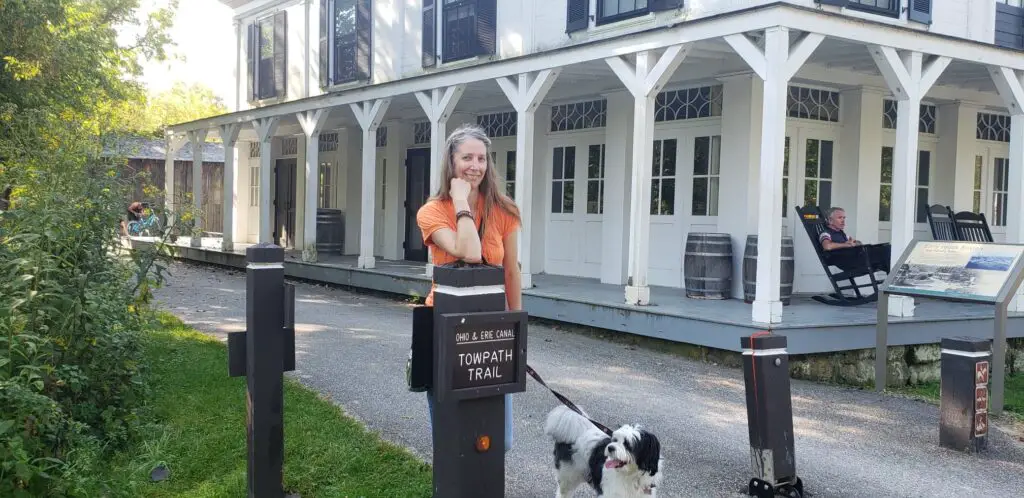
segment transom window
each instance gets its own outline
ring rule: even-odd
[[[694,147],[692,214],[696,216],[717,216],[720,176],[720,154],[721,136],[708,136],[696,137]]]
[[[982,140],[1005,142],[1010,142],[1011,122],[1010,116],[987,113],[977,113],[976,138]]]
[[[605,144],[599,145],[590,145],[588,151],[587,188],[587,214],[603,214],[605,162]]]
[[[788,90],[787,107],[787,115],[792,118],[806,119],[818,121],[839,122],[840,114],[840,92],[796,86],[790,86]]]
[[[937,109],[935,105],[927,104],[921,104],[919,118],[919,133],[936,134],[936,119]],[[886,98],[883,102],[883,128],[888,129],[896,129],[897,125],[898,107],[897,101]]]
[[[556,214],[567,213],[572,213],[574,208],[575,151],[574,145],[564,147],[555,147],[553,151],[553,166],[551,212]]]
[[[651,215],[674,215],[674,209],[677,139],[672,139],[654,140],[653,151],[652,180],[651,191]]]

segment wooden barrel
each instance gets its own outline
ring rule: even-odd
[[[319,208],[317,211],[316,244],[317,252],[321,254],[326,253],[336,253],[341,254],[344,246],[344,215],[342,210],[338,209]]]
[[[794,255],[793,238],[784,236],[781,243],[780,300],[785,305],[790,304],[793,289],[794,271]],[[757,258],[758,250],[757,245],[758,235],[748,235],[744,254],[743,271],[743,281],[744,301],[751,304],[755,297],[757,270]]]
[[[706,233],[694,232],[688,234],[684,258],[684,279],[686,296],[691,298],[704,299],[728,299],[731,295],[732,257],[732,243],[730,235],[726,233]]]

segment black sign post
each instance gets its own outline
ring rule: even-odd
[[[803,493],[803,484],[796,471],[794,435],[787,344],[786,336],[768,334],[741,337],[751,458],[755,477],[748,482],[748,495],[763,498],[772,498],[778,495],[799,498]]]
[[[435,266],[434,277],[437,287],[434,292],[432,377],[429,388],[436,402],[432,423],[434,498],[505,497],[505,395],[525,391],[526,377],[527,313],[520,311],[506,311],[503,269],[478,265]]]
[[[959,451],[978,452],[986,448],[988,431],[989,393],[988,385],[992,354],[990,348],[990,341],[973,337],[958,337],[954,338],[943,338],[941,344],[941,378],[939,442],[941,446]]]
[[[247,249],[246,331],[228,333],[228,355],[229,373],[230,377],[245,376],[247,380],[248,497],[253,498],[281,498],[285,496],[283,486],[284,436],[283,429],[283,372],[294,370],[294,287],[284,282],[284,248],[271,244],[260,244]]]

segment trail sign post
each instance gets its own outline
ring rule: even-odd
[[[941,353],[941,382],[939,442],[941,446],[956,450],[975,452],[983,450],[987,444],[989,400],[988,384],[992,357],[988,340],[970,337],[943,338]]]
[[[246,292],[246,331],[228,333],[228,367],[230,377],[245,376],[247,380],[247,405],[248,497],[253,498],[280,498],[285,496],[283,486],[284,437],[283,430],[283,373],[295,369],[294,338],[294,287],[284,282],[284,248],[271,244],[260,244],[247,249]]]
[[[877,310],[875,382],[877,392],[886,388],[888,337],[888,295],[916,296],[956,302],[991,304],[995,308],[991,371],[992,383],[989,412],[996,415],[1002,412],[1004,393],[1005,372],[1007,309],[1024,277],[1024,244],[983,243],[955,241],[924,241],[914,240],[896,262],[884,283],[880,286]]]
[[[521,311],[507,311],[502,268],[480,265],[451,264],[434,268],[433,276],[436,284],[433,309],[423,307],[414,312],[413,358],[410,370],[413,390],[428,390],[435,401],[432,420],[434,498],[505,497],[505,442],[506,406],[505,395],[525,391],[526,378],[527,314]]]

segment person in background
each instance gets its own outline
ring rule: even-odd
[[[129,206],[127,212],[127,219],[121,221],[122,235],[124,236],[128,236],[128,223],[135,221],[139,221],[143,218],[144,212],[144,207],[142,203],[138,201],[134,201]]]
[[[449,136],[443,150],[441,178],[438,191],[417,212],[417,222],[422,234],[424,243],[432,252],[432,264],[439,266],[461,260],[467,263],[480,263],[503,268],[505,277],[506,309],[521,311],[521,275],[518,260],[517,237],[521,222],[520,212],[514,201],[503,192],[490,153],[491,142],[482,128],[474,125],[465,125],[453,131]],[[506,395],[505,431],[506,451],[512,447],[513,432],[511,395]],[[435,400],[427,390],[428,406],[432,424]],[[435,282],[425,301],[426,306],[433,306]]]
[[[828,262],[845,271],[849,271],[864,266],[863,257],[860,252],[840,251],[844,249],[851,248],[863,245],[861,241],[848,236],[845,231],[846,213],[842,207],[833,207],[828,209],[826,213],[827,221],[825,230],[819,235],[819,242],[825,252],[829,257]],[[868,252],[873,271],[889,271],[891,249],[889,244],[873,244],[865,246],[865,250]]]

